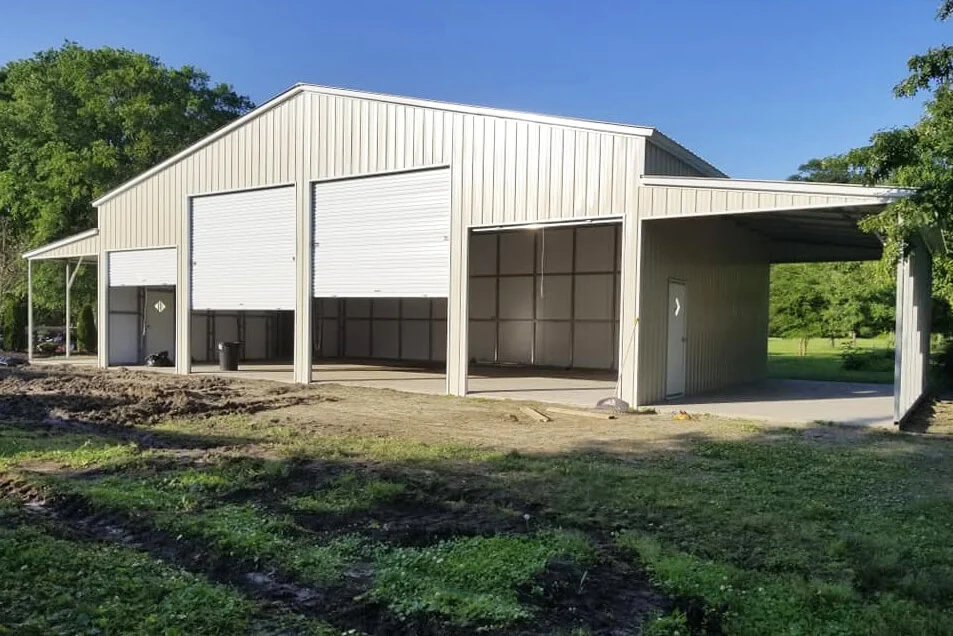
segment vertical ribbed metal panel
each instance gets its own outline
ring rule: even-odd
[[[681,176],[692,177],[696,177],[707,176],[692,166],[679,159],[670,153],[659,147],[650,140],[646,143],[645,166],[644,174],[649,175]]]
[[[711,213],[726,213],[767,209],[832,206],[855,202],[861,205],[870,203],[869,198],[832,195],[811,195],[782,192],[760,192],[707,188],[648,186],[639,188],[639,214],[641,218],[687,216]]]
[[[668,282],[674,280],[686,283],[688,303],[688,335],[686,370],[686,393],[690,394],[762,378],[766,374],[768,310],[768,281],[769,267],[765,250],[759,237],[733,225],[729,220],[705,219],[642,222],[641,274],[639,310],[637,402],[646,405],[665,398]]]
[[[930,254],[920,240],[915,240],[910,252],[898,263],[897,288],[897,317],[894,392],[894,420],[901,423],[918,402],[926,390],[929,372],[932,288],[932,263]]]
[[[320,179],[433,166],[452,162],[450,148],[460,144],[460,164],[453,167],[465,176],[460,203],[467,225],[485,225],[620,214],[619,198],[613,196],[639,175],[638,159],[615,166],[613,159],[627,157],[626,149],[638,143],[635,137],[471,114],[314,93],[302,96],[311,102],[312,118],[318,125],[312,128],[311,178]]]
[[[273,108],[222,138],[104,203],[101,208],[100,223],[102,250],[175,245],[179,244],[185,212],[185,200],[187,195],[289,182],[293,180],[288,150],[294,145],[293,120],[295,99]]]

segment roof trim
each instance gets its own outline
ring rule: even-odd
[[[652,134],[649,138],[650,142],[654,143],[661,149],[666,151],[710,177],[721,178],[728,178],[728,175],[701,157],[675,141],[655,128]]]
[[[85,239],[93,237],[99,234],[99,228],[95,228],[76,234],[72,235],[37,248],[22,254],[21,257],[25,259],[30,260],[56,249],[67,246]]]
[[[495,117],[598,131],[646,137],[653,134],[654,129],[650,127],[544,114],[482,106],[477,106],[420,98],[414,98],[367,91],[340,88],[308,83],[301,83],[294,86],[309,92],[361,99],[366,99],[411,106],[431,108],[461,113]]]
[[[796,181],[782,181],[689,177],[644,176],[641,183],[646,186],[700,188],[707,188],[729,190],[740,190],[756,192],[778,192],[835,196],[849,196],[871,198],[882,200],[895,200],[912,194],[913,190],[888,187],[872,187],[860,185]]]
[[[727,176],[687,149],[658,131],[650,127],[540,114],[482,106],[473,106],[427,99],[405,97],[372,92],[330,87],[314,84],[298,83],[275,96],[237,119],[110,191],[93,201],[93,205],[98,207],[109,200],[196,152],[286,101],[304,92],[369,100],[469,114],[503,118],[601,132],[649,138],[669,152],[703,172],[718,176]]]

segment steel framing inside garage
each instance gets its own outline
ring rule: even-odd
[[[331,359],[364,359],[445,367],[445,392],[466,396],[473,364],[516,366],[507,376],[592,368],[615,374],[615,395],[637,406],[680,392],[689,395],[764,376],[765,353],[760,337],[767,320],[767,264],[787,260],[870,258],[872,237],[856,229],[859,217],[883,209],[904,192],[829,184],[735,181],[655,129],[451,104],[299,84],[217,132],[98,199],[99,365],[110,366],[116,300],[110,294],[108,254],[163,248],[174,254],[174,356],[177,373],[190,373],[193,361],[208,360],[214,341],[229,338],[250,341],[249,325],[262,334],[254,349],[269,360],[288,353],[294,382],[312,382],[314,363]],[[897,419],[901,418],[924,392],[929,256],[919,244],[899,266]],[[70,238],[26,255],[51,259],[73,244]],[[578,247],[601,231],[612,238]]]

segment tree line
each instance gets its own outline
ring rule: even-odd
[[[170,68],[152,56],[130,50],[109,48],[87,49],[69,41],[59,47],[38,53],[27,59],[12,61],[0,68],[0,329],[5,347],[22,346],[25,335],[26,275],[22,252],[97,225],[92,201],[113,188],[223,126],[252,108],[252,102],[225,83],[213,83],[208,74],[193,66]],[[34,274],[35,307],[38,323],[63,324],[64,271],[62,263],[37,263]],[[78,275],[73,290],[77,316],[86,315],[95,302],[96,274],[89,265]]]

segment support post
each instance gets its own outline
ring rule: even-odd
[[[28,278],[28,336],[27,340],[28,352],[28,360],[32,362],[34,355],[33,303],[32,284],[32,260],[28,260],[27,268]]]
[[[66,262],[66,341],[66,357],[69,358],[70,354],[72,340],[71,335],[71,289],[80,268],[83,264],[84,257],[80,256],[77,261],[76,265],[73,269],[72,273],[70,272],[69,261]]]
[[[68,260],[65,265],[65,357],[69,360],[71,353],[71,345],[72,341],[71,332],[71,289],[70,266]]]
[[[295,146],[296,218],[296,244],[295,267],[296,273],[293,352],[293,379],[295,383],[307,384],[312,381],[313,347],[312,315],[313,305],[313,216],[311,203],[312,193],[310,166],[312,128],[315,124],[311,98],[306,97],[296,112],[295,129],[298,142]]]

